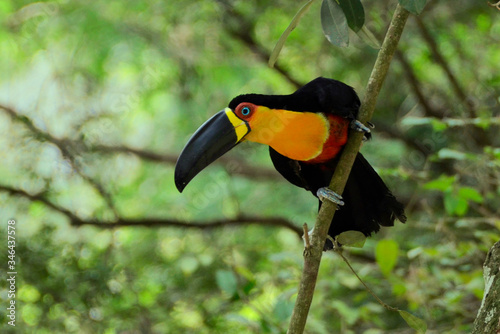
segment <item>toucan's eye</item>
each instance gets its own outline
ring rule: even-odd
[[[255,106],[253,104],[247,103],[241,103],[236,107],[235,112],[240,118],[247,120],[251,118],[252,117]]]

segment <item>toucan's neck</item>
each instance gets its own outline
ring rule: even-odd
[[[343,118],[335,116],[326,116],[320,113],[302,112],[297,112],[280,109],[270,109],[266,107],[258,106],[259,109],[251,121],[251,132],[244,138],[250,141],[256,142],[268,145],[281,154],[291,159],[301,161],[309,161],[315,163],[326,161],[334,157],[345,143],[347,136],[347,126],[344,126]]]
[[[343,147],[346,143],[348,138],[349,124],[349,120],[345,118],[337,116],[330,115],[328,116],[329,122],[329,134],[328,138],[324,144],[321,153],[312,159],[305,162],[310,163],[323,163],[332,159],[337,156]]]

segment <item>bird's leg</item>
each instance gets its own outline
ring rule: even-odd
[[[359,121],[355,119],[351,121],[350,125],[351,129],[352,129],[359,132],[369,133],[371,132],[369,128]],[[373,124],[369,123],[370,126]]]
[[[326,199],[338,205],[338,206],[342,206],[345,204],[342,199],[342,196],[333,191],[327,187],[323,187],[319,189],[318,188],[317,195],[318,197],[323,203],[325,199]]]

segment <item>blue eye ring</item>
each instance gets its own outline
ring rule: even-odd
[[[241,114],[244,116],[248,116],[249,115],[251,111],[249,107],[243,107],[241,110]]]

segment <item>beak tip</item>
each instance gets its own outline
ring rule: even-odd
[[[176,187],[180,194],[181,193],[182,193],[186,185],[187,184],[177,182],[177,179],[176,182]]]
[[[185,177],[182,176],[179,169],[178,169],[176,165],[175,175],[174,177],[175,185],[180,194],[181,193],[182,193],[186,186],[188,182]]]

